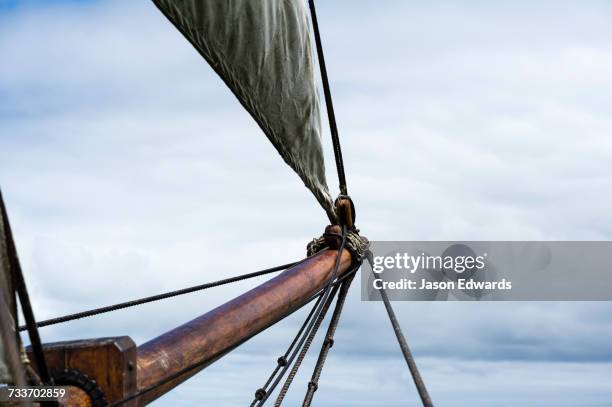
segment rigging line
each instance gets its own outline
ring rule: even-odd
[[[122,399],[109,404],[107,407],[117,407],[137,398],[158,388],[192,371],[197,369],[206,362],[200,362],[182,369],[174,374],[159,381],[138,391],[137,392]],[[335,281],[331,286],[336,286],[340,284],[348,278],[357,272],[358,268],[354,268],[354,269],[346,273]],[[306,300],[302,306],[306,305],[318,297],[325,293],[325,288],[323,288]],[[281,318],[278,322],[298,310],[296,309]]]
[[[424,407],[433,407],[433,404],[428,392],[406,340],[391,304],[388,296],[384,288],[382,286],[379,291],[397,339],[401,350],[406,361],[416,387]],[[373,268],[372,252],[368,250],[366,256],[371,267]]]
[[[37,327],[43,327],[101,314],[143,304],[182,295],[244,280],[283,270],[298,264],[300,262],[295,262],[242,275],[220,280],[213,282],[194,286],[151,296],[94,309],[41,321],[36,324]],[[20,326],[19,331],[25,330],[27,326]]]
[[[344,195],[348,194],[347,189],[345,173],[340,143],[336,121],[330,88],[322,45],[315,7],[314,0],[309,0],[309,5],[312,21],[318,59],[325,99],[331,135],[335,158],[336,166],[339,182],[340,192]]]
[[[340,290],[335,308],[323,343],[310,381],[308,384],[308,388],[303,403],[303,407],[310,407],[315,392],[318,388],[318,384],[322,370],[329,352],[334,343],[334,335],[337,328],[349,288],[354,278],[350,278],[343,283]]]
[[[325,317],[334,298],[338,290],[338,285],[332,290],[330,295],[324,305],[316,320],[314,325],[308,334],[306,340],[301,348],[300,352],[280,391],[274,404],[274,407],[280,407],[303,361],[322,322]]]
[[[293,362],[299,350],[300,352],[300,359],[296,362],[297,366],[293,366],[291,371],[275,403],[276,406],[279,401],[279,397],[282,403],[283,392],[291,383],[293,379],[292,374],[295,375],[299,366],[298,361],[301,365],[301,360],[305,355],[310,345],[311,338],[316,332],[328,308],[331,301],[330,294],[332,292],[332,298],[336,295],[337,287],[332,288],[332,283],[335,279],[340,266],[340,262],[347,238],[347,227],[343,224],[342,231],[342,240],[337,253],[335,265],[328,283],[323,294],[323,299],[316,312],[316,317],[310,322],[308,327],[295,350],[293,352],[286,366],[284,366],[281,372],[272,385],[269,391],[257,405],[258,407],[262,406],[279,383]]]
[[[52,385],[53,384],[43,350],[41,341],[23,274],[17,253],[7,212],[2,195],[0,190],[0,217],[2,218],[4,231],[6,238],[6,245],[10,270],[20,302],[31,344],[32,352],[37,368],[38,374],[43,383]]]
[[[277,365],[270,375],[266,381],[264,385],[255,392],[255,397],[249,407],[254,407],[259,400],[264,397],[267,392],[268,387],[279,371],[283,367],[287,364],[287,358],[290,354],[300,337],[301,337],[302,333],[312,318],[318,306],[322,299],[322,295],[319,295],[317,301],[309,313],[289,346],[283,356],[279,357],[277,361]]]

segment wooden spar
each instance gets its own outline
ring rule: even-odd
[[[140,391],[178,374],[191,366],[199,366],[182,374],[163,385],[140,396],[139,405],[147,404],[164,394],[218,359],[245,341],[278,321],[301,306],[318,291],[323,288],[331,276],[337,256],[337,251],[328,249],[288,269],[276,277],[201,316],[158,337],[138,347],[137,354],[137,386]],[[348,271],[352,262],[350,253],[343,249],[338,277]]]
[[[67,341],[45,344],[44,351],[48,365],[57,372],[71,377],[78,373],[80,379],[86,378],[86,382],[95,381],[91,395],[96,401],[76,387],[84,388],[72,379],[55,378],[72,387],[61,401],[68,407],[85,407],[100,402],[103,396],[108,403],[114,403],[129,397],[121,406],[132,407],[147,404],[169,391],[250,338],[299,308],[324,287],[331,276],[337,257],[337,250],[327,249],[286,270],[278,276],[213,310],[138,347],[128,336]],[[351,266],[352,260],[349,252],[344,250],[341,257],[337,277],[343,276]],[[332,239],[327,243],[333,247],[336,242]],[[32,357],[30,348],[27,353]]]

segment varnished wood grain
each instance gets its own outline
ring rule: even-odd
[[[136,345],[127,335],[122,337],[102,338],[59,342],[44,344],[43,348],[50,370],[75,369],[95,380],[105,395],[107,402],[112,402],[123,398],[136,390]],[[135,406],[136,402],[125,404],[126,407]],[[79,396],[78,400],[85,400]],[[81,404],[73,404],[77,407]],[[73,394],[79,395],[78,391]]]
[[[137,367],[138,371],[138,388],[143,389],[173,375],[194,364],[200,364],[199,368],[195,369],[143,396],[140,401],[144,405],[165,393],[259,332],[273,324],[289,313],[299,308],[308,299],[324,286],[330,277],[337,257],[337,251],[326,250],[285,271],[280,275],[207,313],[138,347]],[[350,252],[343,250],[338,277],[349,269],[351,262]]]

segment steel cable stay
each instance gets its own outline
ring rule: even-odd
[[[345,172],[342,155],[339,136],[336,121],[331,92],[328,78],[321,38],[319,29],[314,0],[309,0],[309,4],[316,46],[318,62],[320,70],[330,129],[339,184],[340,193],[343,195],[348,195]]]
[[[127,308],[161,300],[191,293],[240,281],[257,277],[275,272],[284,270],[298,264],[303,261],[290,263],[258,271],[203,284],[163,293],[151,296],[93,309],[37,322],[36,327],[43,327],[62,323]],[[19,332],[28,328],[25,326],[19,326]]]
[[[406,340],[391,304],[388,296],[384,288],[380,287],[379,291],[389,318],[391,324],[408,367],[424,407],[433,407],[433,403],[418,369],[418,368]],[[368,250],[366,257],[371,267],[373,268],[372,252]]]

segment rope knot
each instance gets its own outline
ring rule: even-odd
[[[286,360],[285,356],[282,356],[277,359],[278,366],[283,367],[287,365],[287,358]]]
[[[339,247],[342,241],[342,228],[338,225],[330,225],[326,227],[324,234],[321,237],[315,238],[307,245],[307,254],[309,257],[323,250],[328,249],[338,250]],[[358,230],[353,230],[347,231],[345,248],[351,253],[354,263],[357,264],[361,263],[364,258],[370,243],[366,238],[359,235]]]
[[[261,400],[266,396],[266,392],[263,388],[259,388],[255,393],[255,399],[257,400]]]
[[[316,392],[318,388],[318,384],[316,382],[312,381],[311,380],[308,384],[308,387],[310,390],[311,388],[313,392]]]

